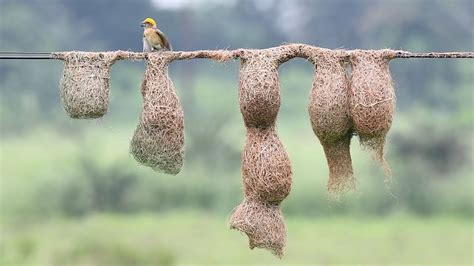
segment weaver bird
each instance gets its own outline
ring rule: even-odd
[[[172,50],[171,46],[167,38],[162,31],[160,31],[157,27],[155,20],[151,18],[146,18],[141,24],[142,27],[144,27],[143,40],[143,52],[148,52],[166,50]]]

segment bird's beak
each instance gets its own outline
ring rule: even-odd
[[[146,27],[146,24],[143,22],[141,22],[141,27]]]

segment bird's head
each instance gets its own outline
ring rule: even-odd
[[[146,18],[145,20],[141,22],[141,27],[148,28],[152,27],[156,27],[156,23],[154,19],[150,18]]]

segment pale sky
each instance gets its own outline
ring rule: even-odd
[[[234,3],[236,1],[232,0],[152,0],[157,6],[158,7],[166,9],[178,9],[186,7],[192,7],[199,6],[212,5],[219,4],[230,5]]]

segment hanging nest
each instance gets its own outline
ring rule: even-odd
[[[350,109],[355,129],[360,139],[362,145],[374,151],[376,158],[381,164],[384,169],[387,176],[390,176],[390,169],[384,158],[384,146],[386,135],[391,126],[395,109],[395,94],[389,67],[389,61],[395,57],[396,52],[391,50],[381,50],[377,51],[363,50],[356,50],[350,53],[350,59],[352,66],[352,73],[350,95]]]
[[[327,160],[329,168],[328,190],[331,196],[337,198],[340,194],[355,188],[355,183],[350,152],[350,141],[352,137],[352,124],[349,112],[348,104],[349,82],[344,65],[346,61],[344,51],[336,51],[318,48],[313,48],[306,51],[310,60],[314,65],[314,69],[312,89],[310,95],[308,110],[313,131],[320,141],[323,147]]]
[[[299,45],[288,45],[262,50],[239,50],[235,53],[240,57],[241,61],[239,84],[239,90],[240,108],[246,127],[267,127],[274,124],[280,107],[280,93],[278,67],[283,63],[295,56],[298,53]]]
[[[60,96],[64,108],[70,117],[81,119],[92,119],[101,117],[107,113],[109,101],[109,91],[110,69],[117,59],[117,54],[114,52],[63,52],[59,53],[53,53],[53,58],[59,59],[65,62],[63,74],[60,83]]]
[[[249,239],[249,247],[252,249],[256,247],[271,250],[276,256],[280,257],[283,255],[283,251],[286,241],[286,228],[284,222],[282,213],[279,204],[268,203],[258,200],[245,199],[234,211],[230,219],[232,229],[237,229],[245,233]]]
[[[140,119],[131,142],[131,146],[130,150],[135,159],[142,164],[151,167],[157,171],[175,175],[179,173],[182,167],[184,154],[184,120],[183,111],[172,82],[168,74],[168,68],[169,64],[173,59],[173,53],[159,52],[161,53],[149,53],[144,79],[141,86],[141,90],[143,98],[143,105]]]
[[[245,196],[248,198],[253,198],[260,201],[274,203],[278,203],[288,196],[291,188],[291,165],[287,154],[282,144],[277,135],[274,127],[270,127],[265,129],[253,128],[248,128],[246,142],[242,158],[242,175],[243,179]]]
[[[278,68],[276,61],[266,62],[267,58],[257,54],[251,59],[246,59],[242,58],[242,62],[240,71],[239,88],[240,108],[246,127],[267,127],[275,123],[280,104],[280,94]]]
[[[285,51],[274,51],[270,49],[262,51],[246,51],[240,54],[241,62],[239,90],[240,106],[244,121],[247,128],[246,142],[242,156],[242,176],[244,188],[244,200],[235,210],[230,219],[230,226],[247,234],[251,249],[255,247],[268,249],[278,256],[282,256],[286,238],[286,230],[280,208],[280,203],[289,193],[291,189],[291,165],[287,154],[277,135],[275,128],[275,122],[280,105],[280,94],[278,72],[279,65],[285,60]]]

